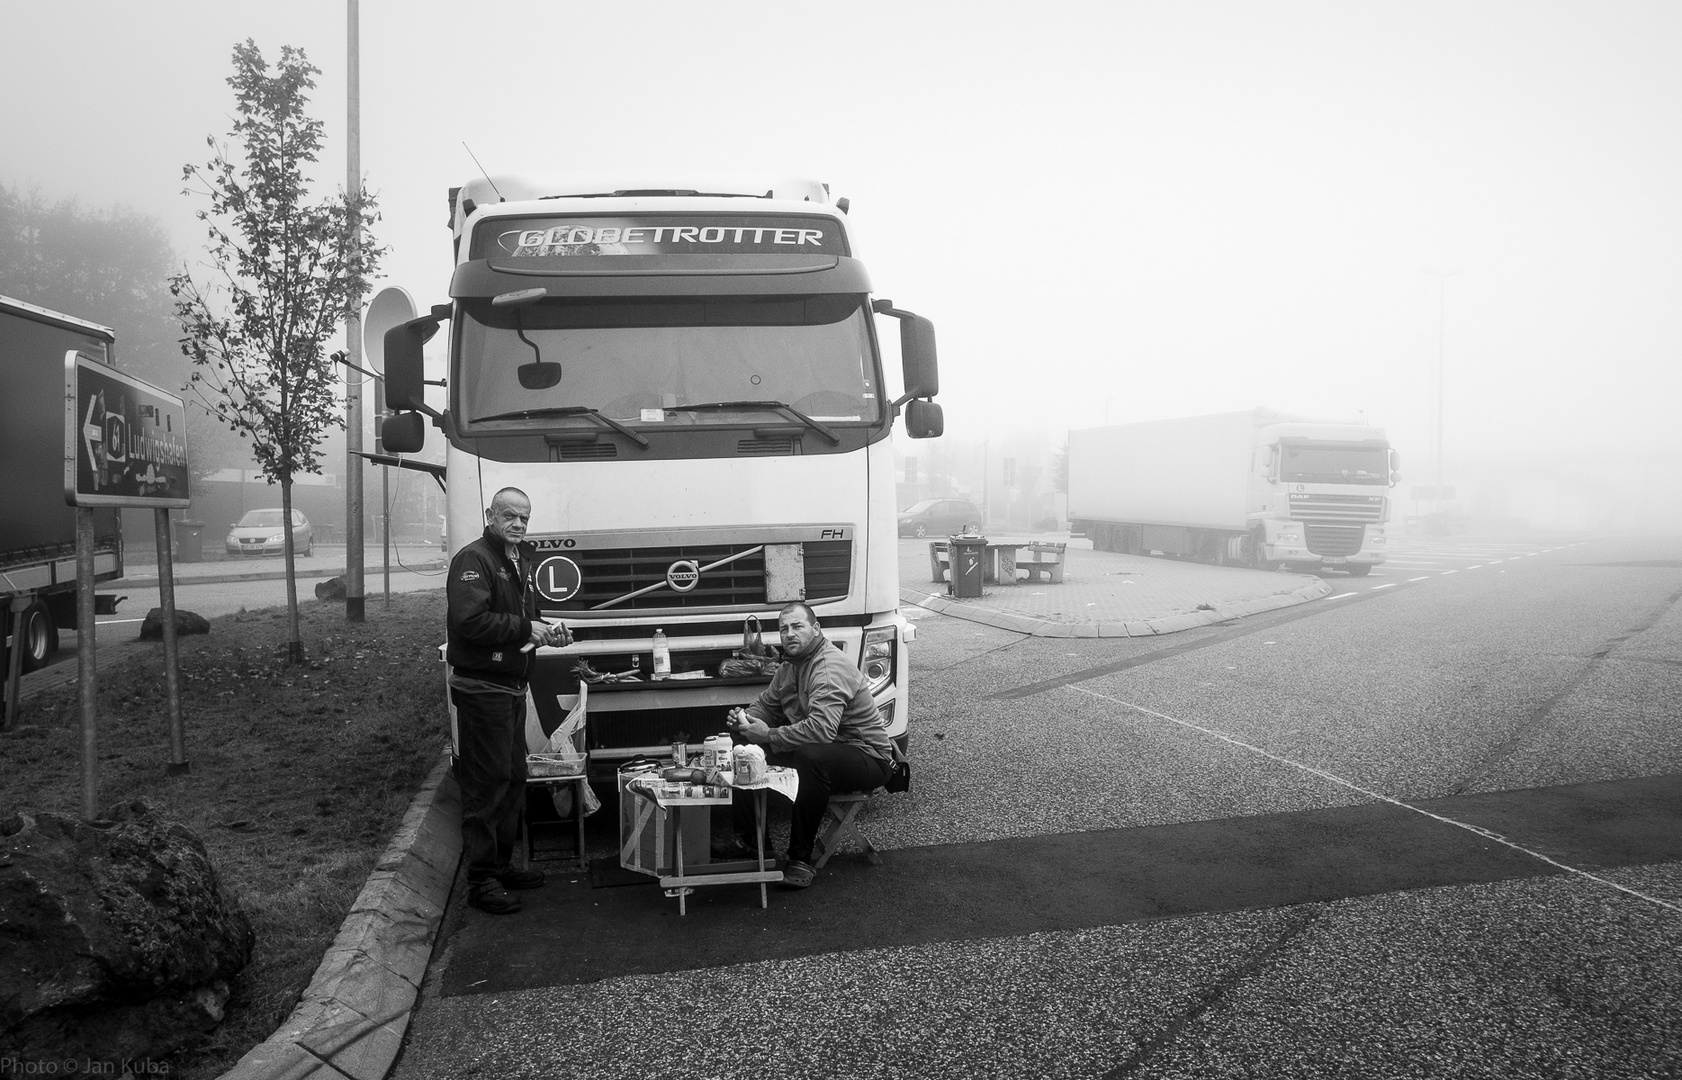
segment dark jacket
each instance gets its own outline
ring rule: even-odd
[[[452,560],[447,579],[448,614],[446,659],[453,668],[472,677],[518,687],[528,679],[536,650],[522,652],[538,614],[537,595],[533,579],[536,560],[536,549],[528,543],[519,544],[520,564],[517,571],[505,553],[506,543],[488,528],[480,538],[460,549]]]

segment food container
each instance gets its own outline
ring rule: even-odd
[[[730,735],[721,733],[706,738],[703,744],[701,764],[702,768],[728,771],[732,769],[732,756],[733,744]]]
[[[751,784],[763,782],[767,776],[767,767],[764,752],[758,745],[744,745],[733,748],[732,767],[736,784]]]

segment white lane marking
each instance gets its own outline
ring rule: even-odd
[[[1398,583],[1390,583],[1372,586],[1369,587],[1369,591],[1374,591],[1394,587]]]
[[[1474,564],[1463,569],[1470,570],[1480,568],[1484,565],[1482,564]]]
[[[1445,571],[1441,571],[1439,576],[1453,574],[1459,571],[1451,569]]]
[[[1426,580],[1430,575],[1424,575],[1413,578],[1407,580],[1410,582],[1416,582]]]
[[[1336,594],[1327,596],[1325,600],[1333,600],[1350,597],[1356,595],[1356,594],[1352,592]]]
[[[98,620],[96,625],[112,625],[128,623],[145,622],[144,618],[133,618],[129,619],[116,619]]]
[[[1502,835],[1481,827],[1432,812],[1398,799],[1371,790],[1329,772],[1268,751],[1229,734],[1176,718],[1134,703],[1124,701],[1079,685],[1069,685],[1067,689],[1083,693],[1118,706],[1206,735],[1257,754],[1283,765],[1321,778],[1365,797],[1416,813],[1440,823],[1462,829],[1567,872],[1677,913],[1682,913],[1682,904],[1674,904],[1564,863],[1508,839]]]

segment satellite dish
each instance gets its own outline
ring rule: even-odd
[[[384,340],[386,332],[392,328],[415,319],[418,314],[412,298],[406,290],[397,286],[388,286],[380,291],[369,304],[363,322],[364,356],[369,365],[376,371],[384,372]]]

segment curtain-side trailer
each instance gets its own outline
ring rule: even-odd
[[[25,671],[41,668],[58,645],[60,629],[76,629],[76,510],[64,497],[66,353],[77,351],[114,366],[115,333],[110,328],[0,295],[0,372],[6,388],[0,395],[0,495],[6,506],[0,517],[0,587],[7,648],[12,648],[13,606],[23,606],[22,661]],[[95,581],[106,581],[122,576],[121,516],[115,508],[99,508],[93,512]],[[108,612],[115,605],[112,597],[99,597],[99,607]]]

